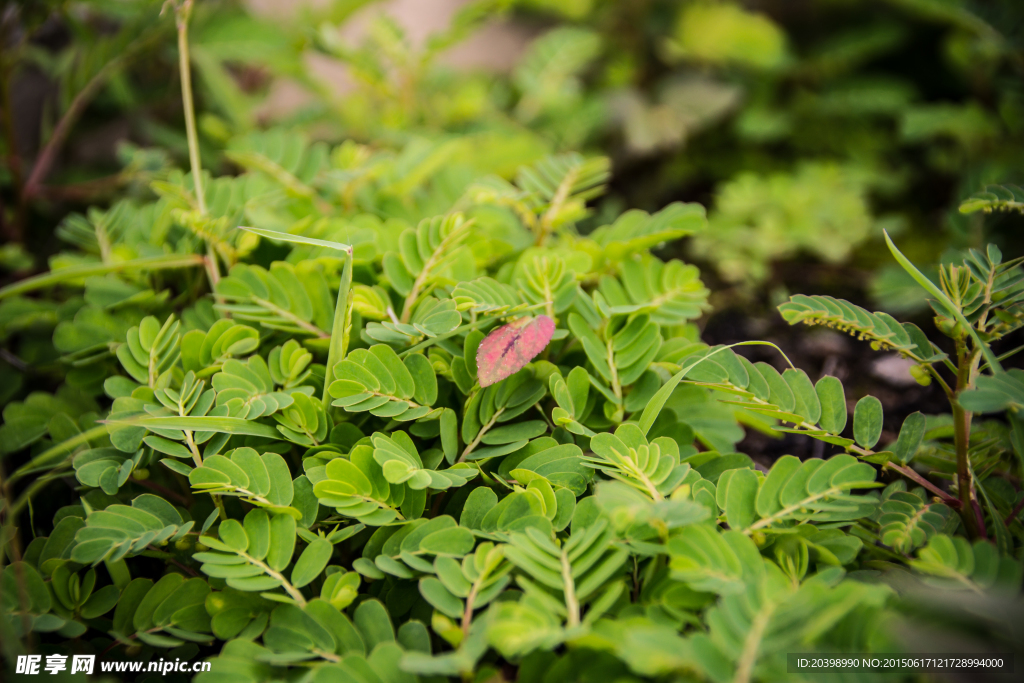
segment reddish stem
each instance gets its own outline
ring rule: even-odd
[[[940,497],[945,504],[958,509],[962,506],[962,502],[958,499],[943,491],[910,468],[898,465],[888,461],[883,467],[883,469],[893,469],[909,479],[919,484],[928,490]]]
[[[1024,507],[1024,498],[1022,498],[1013,509],[1006,518],[1005,521],[1006,526],[1009,526],[1016,518]]]

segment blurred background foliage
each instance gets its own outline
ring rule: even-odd
[[[835,292],[901,314],[920,312],[924,301],[880,249],[882,228],[899,237],[917,262],[952,261],[960,251],[994,241],[1013,254],[1024,248],[1021,215],[960,215],[959,202],[989,183],[1017,182],[1024,174],[1024,4],[1017,0],[393,0],[385,3],[362,0],[200,0],[190,29],[204,164],[216,175],[248,167],[290,177],[318,164],[316,142],[351,140],[330,161],[331,173],[348,181],[345,206],[386,218],[450,210],[481,172],[512,179],[517,168],[553,152],[575,149],[612,158],[611,191],[581,228],[594,227],[626,206],[654,210],[674,200],[699,201],[709,207],[710,229],[673,249],[704,267],[719,310],[740,307],[751,315],[795,291]],[[159,0],[33,0],[6,4],[0,28],[3,126],[0,217],[7,242],[0,252],[6,279],[44,268],[46,258],[58,250],[53,230],[67,214],[123,196],[143,199],[186,158],[172,17]],[[366,206],[359,186],[384,184],[393,200]]]

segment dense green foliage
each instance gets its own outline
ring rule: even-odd
[[[963,162],[983,127],[1011,157],[1020,141],[975,105],[940,115],[891,82],[875,98],[835,78],[904,39],[884,22],[798,63],[774,21],[730,3],[687,3],[668,23],[653,62],[715,65],[753,89],[753,71],[775,73],[737,117],[737,131],[768,145],[851,114],[842,104],[883,102],[885,109],[847,119],[848,146],[826,163],[813,151],[776,150],[793,161],[724,177],[710,219],[701,204],[673,201],[651,211],[615,208],[610,157],[583,151],[606,141],[610,91],[648,66],[622,63],[635,36],[599,31],[632,3],[522,3],[535,11],[561,10],[573,23],[539,37],[499,97],[481,76],[453,77],[433,59],[502,2],[471,3],[449,30],[416,53],[386,19],[375,23],[364,49],[353,49],[325,22],[314,37],[291,25],[279,31],[228,8],[183,0],[157,16],[160,3],[89,3],[117,19],[118,32],[82,24],[79,84],[107,68],[101,56],[154,49],[153,70],[164,70],[176,22],[183,65],[185,132],[147,120],[168,151],[130,149],[112,202],[63,217],[49,271],[0,287],[2,515],[0,641],[6,666],[22,653],[91,653],[103,659],[211,658],[213,667],[196,681],[483,681],[786,680],[787,652],[894,652],[913,647],[926,622],[933,639],[982,634],[970,647],[1004,651],[1020,645],[1003,615],[1020,616],[1024,570],[1024,373],[1012,367],[1024,322],[1024,266],[994,245],[965,251],[930,280],[881,232],[893,262],[932,308],[935,332],[835,297],[794,295],[775,312],[792,325],[827,326],[908,361],[914,378],[945,393],[949,412],[910,415],[892,430],[878,397],[852,399],[840,380],[826,373],[815,380],[772,343],[707,345],[695,323],[711,308],[700,270],[673,255],[684,237],[729,280],[766,279],[770,260],[806,250],[839,262],[879,227],[866,195],[878,182],[890,137],[865,147],[861,141],[898,114],[906,142],[953,137],[933,147],[936,164]],[[279,75],[308,78],[298,56],[304,40],[347,61],[362,80],[344,102],[281,125],[261,127],[233,69],[254,58]],[[693,75],[656,105],[625,89],[624,143],[638,154],[677,145],[735,104],[724,82]],[[956,27],[952,47],[987,54],[992,78],[1018,55],[956,4],[896,3]],[[555,323],[550,340],[492,385],[485,339],[544,315]],[[823,458],[766,460],[738,446],[747,431],[820,440]],[[1016,215],[1024,198],[1019,187],[977,185],[959,209],[963,216]],[[835,109],[823,111],[822,92],[783,112],[787,78],[827,84]],[[193,121],[188,65],[210,110]],[[313,19],[340,23],[361,3],[341,3]],[[27,194],[20,219],[39,220],[38,194]],[[108,98],[133,92],[122,66],[112,86]],[[774,364],[742,355],[753,345],[772,347]],[[582,77],[601,54],[607,83]],[[700,100],[692,119],[659,113]],[[675,169],[658,182],[681,183],[691,171]],[[343,135],[315,128],[333,116]],[[655,1],[648,9],[651,25],[667,10]]]

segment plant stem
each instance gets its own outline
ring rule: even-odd
[[[1013,522],[1024,508],[1024,498],[1016,504],[1016,505],[1007,516],[1005,519],[1005,525],[1008,526]]]
[[[91,276],[124,271],[169,269],[187,267],[204,263],[203,257],[195,254],[169,254],[160,256],[139,258],[128,261],[62,268],[17,282],[0,289],[0,299],[60,284],[66,282],[80,280]]]
[[[965,527],[972,538],[976,538],[979,533],[979,526],[971,504],[972,484],[968,459],[968,451],[970,434],[971,414],[959,405],[959,396],[963,391],[971,386],[971,369],[974,354],[968,352],[964,340],[957,340],[958,369],[956,389],[951,405],[953,415],[955,448],[956,452],[958,496],[961,503],[960,511]]]
[[[910,468],[896,464],[890,461],[884,464],[882,470],[891,469],[899,473],[937,495],[945,504],[950,505],[958,510],[962,508],[962,504],[960,500],[943,491]]]
[[[776,603],[768,603],[759,610],[752,621],[751,626],[744,641],[742,650],[739,658],[732,683],[748,683],[752,676],[754,667],[759,655],[765,632],[776,607]]]
[[[403,304],[403,309],[400,319],[400,323],[408,323],[411,318],[413,309],[423,291],[433,274],[433,270],[447,253],[450,244],[459,241],[472,223],[472,219],[456,227],[447,235],[443,238],[438,246],[424,264]]]
[[[461,628],[464,637],[468,636],[470,627],[471,626],[475,600],[480,589],[487,575],[485,572],[473,584],[470,592],[465,601],[465,606],[461,624]]]
[[[188,24],[193,6],[193,0],[184,0],[176,7],[176,22],[178,42],[179,64],[183,106],[191,170],[198,209],[202,217],[208,214],[203,185],[201,161],[195,115],[190,65],[190,56],[188,40]],[[207,252],[205,264],[212,291],[221,280],[215,251],[211,240],[207,240]]]
[[[252,564],[258,567],[271,577],[280,581],[283,589],[297,602],[300,607],[305,607],[307,602],[301,592],[284,577],[281,573],[274,570],[268,565],[246,553],[242,552],[238,554]]]
[[[183,430],[188,448],[192,454],[193,460],[196,467],[201,467],[203,463],[202,457],[194,440],[192,431],[188,430]],[[222,521],[228,519],[224,504],[220,494],[210,492],[219,513],[219,516]]]
[[[471,443],[467,445],[457,462],[461,463],[465,461],[468,456],[480,443],[483,437],[493,426],[504,411],[504,407],[497,410],[487,424],[483,425],[478,433]]]
[[[2,464],[0,462],[0,493],[3,503],[3,523],[0,527],[0,540],[3,544],[4,552],[0,552],[0,571],[4,570],[4,559],[9,555],[15,567],[14,573],[18,596],[18,602],[21,609],[21,617],[23,632],[31,634],[31,618],[28,613],[29,603],[24,573],[24,568],[21,564],[22,556],[22,548],[16,521],[18,509],[12,509],[10,505],[13,492],[10,479],[6,477]]]
[[[178,42],[180,76],[185,120],[191,170],[193,177],[194,188],[200,213],[205,215],[207,210],[203,188],[201,170],[201,161],[195,120],[193,94],[191,81],[188,36],[188,25],[193,5],[193,0],[183,0],[176,10],[176,22]]]

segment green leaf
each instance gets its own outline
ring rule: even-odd
[[[779,310],[789,324],[824,325],[874,342],[881,348],[895,350],[911,356],[918,344],[911,338],[906,328],[884,312],[871,312],[847,301],[826,296],[814,296],[796,295],[791,297],[790,301],[779,306]],[[919,356],[918,360],[925,360]]]
[[[296,521],[291,515],[277,514],[270,519],[270,542],[266,562],[273,569],[279,571],[285,568],[291,561],[294,550],[296,535]]]
[[[882,428],[883,412],[881,402],[873,396],[865,396],[855,406],[853,427],[855,441],[864,448],[872,448],[879,440]]]
[[[106,422],[110,424],[120,426],[135,426],[149,429],[172,430],[187,430],[256,436],[275,439],[279,438],[279,432],[273,427],[241,418],[204,416],[200,417],[139,417],[123,419],[111,419]]]
[[[905,465],[913,459],[924,438],[926,427],[926,418],[921,412],[914,412],[906,418],[902,426],[897,440],[890,448],[899,464]]]
[[[300,588],[310,583],[321,574],[329,561],[333,551],[333,545],[325,539],[318,538],[307,546],[296,561],[291,574],[291,582],[295,587]]]
[[[435,609],[452,618],[461,618],[464,609],[463,602],[453,595],[438,579],[431,577],[425,577],[419,580],[419,589],[421,594]]]
[[[732,529],[745,529],[752,525],[757,517],[757,511],[755,507],[758,496],[759,480],[754,471],[749,469],[731,470],[732,476],[727,479],[724,475],[720,480],[718,491],[720,496],[724,495],[726,520]]]
[[[822,407],[815,388],[804,370],[789,368],[783,372],[783,378],[787,383],[792,391],[796,402],[795,412],[804,418],[810,423],[817,424],[822,415]]]
[[[322,247],[343,251],[351,254],[353,246],[336,242],[317,239],[290,233],[285,233],[277,231],[251,227],[239,226],[239,229],[274,240],[279,241]]]
[[[815,391],[818,397],[821,408],[821,415],[818,423],[822,429],[831,434],[838,435],[844,430],[847,422],[847,410],[844,390],[842,384],[837,378],[830,376],[823,376],[815,385]]]
[[[355,611],[353,621],[365,644],[367,651],[372,651],[378,644],[383,643],[393,642],[395,638],[392,622],[383,604],[376,600],[368,600],[361,603]]]

